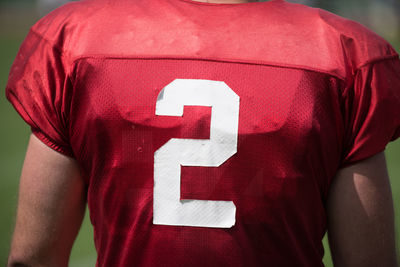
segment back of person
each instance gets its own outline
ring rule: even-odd
[[[46,144],[61,153],[76,159],[84,173],[88,189],[87,197],[98,256],[97,266],[322,266],[323,248],[321,241],[326,231],[326,203],[329,187],[338,169],[371,156],[383,150],[386,144],[399,136],[399,115],[391,122],[383,121],[388,114],[400,114],[397,106],[400,100],[379,77],[394,77],[400,66],[397,53],[384,40],[357,24],[324,11],[278,0],[261,3],[231,4],[211,4],[180,0],[160,0],[110,1],[102,0],[70,3],[46,16],[33,27],[22,48],[12,71],[7,89],[7,97],[31,126],[34,134]],[[380,85],[380,91],[373,91],[375,83]]]

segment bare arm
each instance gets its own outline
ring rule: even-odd
[[[328,234],[334,265],[341,267],[358,267],[379,266],[392,267],[397,266],[396,259],[393,204],[389,180],[387,172],[385,158],[383,152],[351,166],[341,169],[332,183],[328,200]]]
[[[20,183],[16,223],[8,263],[8,267],[25,266],[67,266],[71,249],[82,222],[85,208],[85,185],[76,161],[49,148],[33,135],[31,135],[22,172]]]

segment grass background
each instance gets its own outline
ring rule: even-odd
[[[28,127],[17,114],[6,100],[4,91],[10,67],[14,59],[20,45],[30,26],[37,20],[37,16],[32,10],[33,6],[29,6],[29,2],[25,2],[22,6],[16,5],[6,8],[0,5],[0,86],[1,90],[0,99],[0,215],[0,265],[5,265],[8,253],[11,236],[15,219],[15,213],[17,196],[18,182],[30,131]],[[82,228],[73,249],[70,262],[70,266],[84,267],[85,266],[95,266],[96,255],[93,243],[93,231],[89,220],[86,213]],[[388,145],[386,152],[388,168],[391,179],[396,216],[396,231],[398,247],[399,249],[400,231],[400,139]],[[327,267],[332,266],[329,249],[325,238],[324,241],[326,252],[324,262]],[[390,40],[395,47],[399,50],[400,44],[395,40]]]

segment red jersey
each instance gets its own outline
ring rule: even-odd
[[[326,231],[326,202],[329,186],[339,168],[371,156],[383,150],[387,143],[400,135],[400,61],[394,49],[381,38],[358,24],[321,10],[275,0],[267,2],[238,4],[211,4],[182,0],[96,0],[70,3],[48,15],[33,26],[21,49],[13,66],[7,87],[7,96],[38,138],[57,151],[76,159],[83,170],[88,187],[88,202],[98,256],[97,266],[322,266],[323,248],[321,241]]]

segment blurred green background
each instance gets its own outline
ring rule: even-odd
[[[61,0],[0,0],[0,88],[2,88],[0,99],[0,210],[0,265],[5,265],[8,253],[10,240],[14,224],[19,176],[30,131],[28,127],[17,114],[6,100],[4,91],[10,67],[21,43],[29,28],[37,19],[65,1]],[[293,2],[296,2],[326,9],[338,14],[358,21],[370,28],[388,40],[396,49],[400,52],[400,0],[301,0]],[[74,246],[69,266],[95,266],[96,255],[93,243],[93,232],[87,214],[86,216],[81,231]],[[396,215],[396,229],[398,248],[400,237],[400,139],[388,145],[386,152],[389,172],[391,179]],[[326,254],[324,261],[327,267],[332,266],[329,250],[325,238]]]

